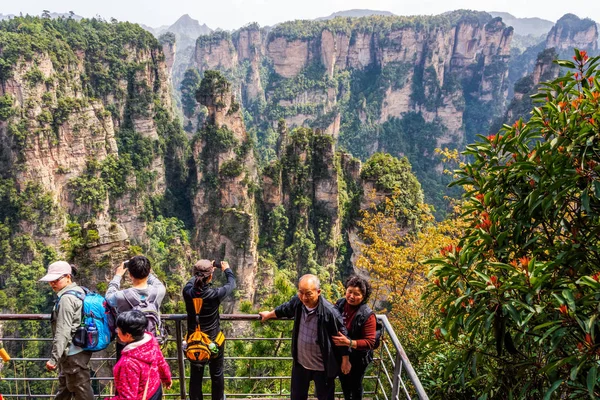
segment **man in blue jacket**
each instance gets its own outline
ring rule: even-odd
[[[294,361],[291,377],[291,400],[304,400],[308,398],[308,392],[310,381],[315,383],[316,395],[319,400],[333,400],[335,392],[335,379],[341,369],[342,373],[346,374],[350,372],[349,352],[347,348],[336,347],[331,338],[341,333],[347,336],[347,331],[340,315],[331,303],[321,296],[320,282],[317,276],[308,274],[301,277],[298,286],[298,293],[287,302],[270,311],[264,311],[259,313],[263,321],[274,318],[294,318],[294,324],[292,340],[292,356]]]

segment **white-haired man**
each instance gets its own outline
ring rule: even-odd
[[[316,395],[319,400],[334,400],[335,386],[335,379],[341,369],[342,373],[346,374],[350,372],[349,352],[347,348],[336,347],[331,338],[341,333],[347,336],[347,332],[340,315],[333,305],[321,296],[320,282],[317,276],[308,274],[301,277],[298,284],[298,293],[287,302],[270,311],[264,311],[259,313],[263,321],[274,318],[294,318],[294,326],[292,338],[292,356],[294,360],[291,377],[291,400],[307,400],[310,381],[314,381],[315,385]]]

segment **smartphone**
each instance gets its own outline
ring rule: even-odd
[[[125,260],[123,264],[125,269],[128,269],[129,260],[126,261]]]

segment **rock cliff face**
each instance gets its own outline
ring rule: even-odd
[[[549,31],[546,41],[546,48],[556,48],[559,53],[563,50],[569,50],[573,48],[595,52],[598,48],[598,28],[595,22],[589,19],[581,19],[572,14],[567,14],[558,20],[554,27]]]
[[[374,122],[383,123],[391,118],[401,118],[405,112],[422,112],[427,122],[438,120],[449,129],[447,137],[438,139],[442,142],[462,140],[465,133],[464,110],[461,106],[466,96],[477,97],[485,103],[502,102],[506,92],[506,68],[502,68],[509,58],[512,29],[506,28],[499,18],[493,19],[488,15],[456,15],[441,23],[434,16],[421,26],[404,17],[377,17],[357,19],[343,27],[329,23],[303,21],[285,24],[267,32],[255,26],[243,28],[233,34],[233,39],[222,35],[197,41],[195,67],[200,70],[218,69],[235,80],[242,93],[245,108],[252,110],[254,102],[265,103],[274,115],[282,116],[290,127],[305,125],[322,129],[335,137],[356,112],[356,108],[348,107],[349,92],[361,73],[373,75],[372,82],[379,85],[368,89],[379,91],[382,95]],[[460,82],[468,81],[468,87],[461,87]],[[362,25],[372,27],[366,31]]]
[[[133,45],[125,36],[117,40],[123,40],[121,73],[114,72],[108,60],[100,60],[96,49],[73,49],[64,42],[57,43],[64,51],[62,58],[52,51],[38,50],[19,57],[10,71],[3,73],[0,85],[0,96],[10,103],[10,115],[0,121],[0,150],[3,175],[14,180],[19,191],[34,183],[41,194],[48,193],[57,209],[56,217],[44,232],[36,232],[33,225],[22,223],[21,229],[57,249],[63,241],[71,239],[66,224],[75,222],[88,238],[77,250],[76,263],[89,264],[108,257],[124,257],[130,241],[143,242],[146,238],[146,223],[143,217],[146,199],[162,196],[166,189],[164,161],[160,149],[164,142],[159,120],[169,121],[171,110],[169,72],[158,42],[137,27],[147,43]],[[107,68],[108,74],[103,87],[98,86],[100,68]],[[144,162],[137,162],[131,158],[143,156],[138,145],[145,146]],[[71,23],[76,22],[56,21],[56,25]],[[94,279],[104,280],[101,272]],[[135,167],[144,167],[136,172]]]
[[[201,257],[211,259],[228,260],[237,277],[239,293],[236,299],[253,302],[257,284],[255,280],[258,257],[257,248],[258,229],[253,191],[257,186],[257,169],[250,143],[241,115],[239,105],[232,94],[228,83],[218,74],[206,74],[198,93],[198,101],[208,109],[207,124],[197,135],[193,148],[197,184],[192,199],[192,209],[195,225],[194,243],[198,245]]]

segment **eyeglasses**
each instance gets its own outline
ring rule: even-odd
[[[61,276],[55,280],[51,281],[48,282],[51,284],[56,284],[61,280],[67,276],[68,275],[63,275]]]

